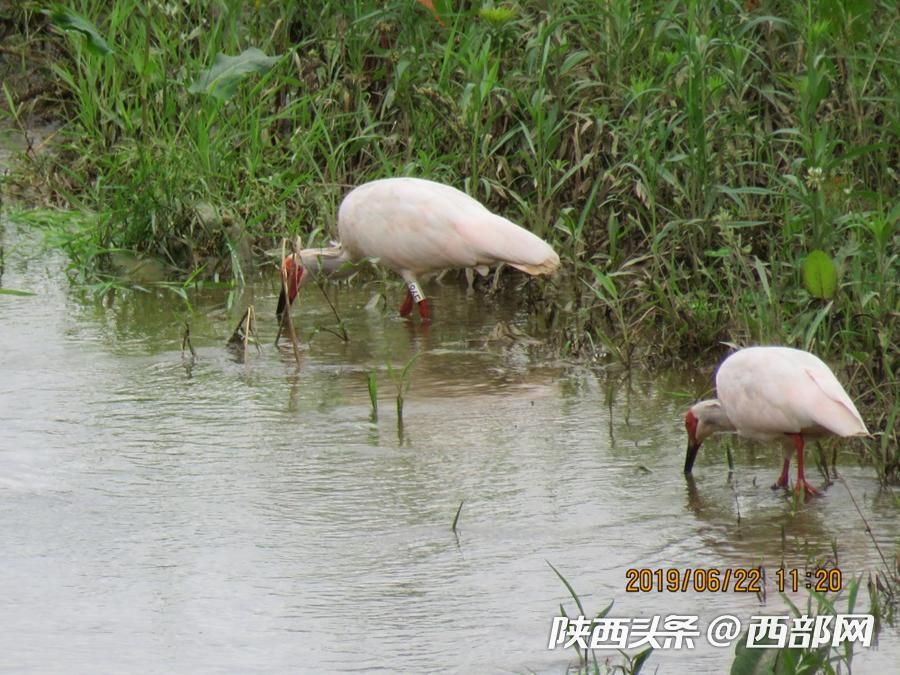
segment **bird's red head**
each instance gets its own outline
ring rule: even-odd
[[[282,262],[281,273],[282,280],[280,293],[276,311],[276,315],[279,322],[281,322],[287,305],[292,304],[297,294],[305,273],[304,268],[295,259],[294,253],[286,257]]]
[[[698,421],[692,410],[688,410],[685,416],[685,428],[691,441],[696,441],[696,436]]]
[[[698,420],[692,410],[688,410],[685,416],[685,426],[688,436],[688,445],[684,468],[684,474],[690,474],[698,451],[701,443],[697,436]]]

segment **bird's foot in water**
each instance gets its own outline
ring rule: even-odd
[[[787,488],[789,483],[789,468],[790,462],[789,458],[785,458],[783,465],[783,469],[779,477],[776,482],[772,486],[773,490],[781,488]]]
[[[805,478],[799,478],[795,484],[794,489],[796,493],[804,492],[806,498],[823,496],[821,492],[810,484]]]

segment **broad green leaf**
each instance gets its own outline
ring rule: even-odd
[[[814,297],[826,300],[833,297],[837,287],[837,275],[834,263],[831,257],[822,250],[817,249],[810,252],[804,261],[802,269],[804,284],[808,292]]]
[[[48,11],[51,23],[60,30],[77,32],[85,36],[87,49],[96,55],[108,55],[112,51],[105,39],[101,36],[95,25],[84,17],[70,9],[58,4]]]
[[[278,62],[281,56],[268,57],[260,50],[256,48],[250,48],[236,56],[228,56],[221,53],[217,54],[212,67],[201,71],[189,88],[189,93],[204,93],[224,101],[230,99],[235,93],[239,84],[247,75],[255,73],[266,73]]]

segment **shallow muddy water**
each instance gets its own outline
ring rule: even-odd
[[[880,558],[846,492],[851,489],[886,555],[893,556],[900,526],[891,495],[879,491],[874,470],[841,456],[842,482],[797,511],[769,486],[781,468],[779,448],[736,446],[734,475],[729,479],[722,442],[709,442],[699,456],[692,485],[682,475],[685,441],[681,418],[689,394],[701,393],[709,377],[649,379],[637,371],[630,379],[549,358],[540,346],[488,340],[498,320],[530,330],[508,298],[470,297],[454,282],[430,287],[436,318],[429,330],[366,306],[376,286],[330,289],[352,338],[348,345],[323,331],[303,346],[299,370],[290,351],[273,348],[275,280],[263,280],[236,296],[223,289],[188,293],[189,303],[170,290],[111,292],[98,299],[66,284],[61,255],[42,253],[35,233],[5,222],[3,287],[35,292],[27,297],[0,295],[0,625],[0,665],[9,672],[391,672],[564,673],[574,652],[546,649],[551,625],[560,604],[578,613],[548,561],[567,577],[592,615],[614,600],[613,617],[698,614],[701,627],[717,615],[785,614],[772,574],[784,558],[789,568],[830,556],[834,541],[845,581],[880,567]],[[760,564],[768,569],[766,604],[753,593],[625,593],[627,568],[743,568]],[[692,651],[656,651],[646,668],[662,673],[722,673],[731,665],[733,648],[712,648],[701,637]],[[243,363],[222,347],[248,302],[258,309],[262,346]],[[888,626],[877,649],[857,649],[853,673],[887,673],[900,661],[900,636]],[[316,289],[305,291],[296,319],[304,338],[318,325],[333,327],[331,312]],[[388,362],[398,369],[415,353],[402,430],[398,431]],[[380,416],[372,421],[365,378],[373,370],[379,377]],[[187,319],[198,356],[192,364],[181,355],[181,333]],[[386,288],[392,309],[402,298],[399,284]],[[450,524],[464,499],[456,536]],[[857,609],[869,609],[864,589]],[[806,593],[789,594],[805,606]]]

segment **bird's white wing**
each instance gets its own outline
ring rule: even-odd
[[[372,257],[395,269],[421,273],[451,268],[474,267],[504,262],[537,273],[554,270],[559,263],[558,257],[549,246],[539,238],[502,217],[493,214],[476,200],[450,186],[413,178],[394,178],[369,182],[355,189],[346,197],[339,210],[339,232],[342,244],[354,258]]]
[[[342,245],[355,258],[374,258],[390,268],[415,272],[436,271],[452,267],[474,266],[479,262],[465,247],[456,234],[451,220],[452,214],[469,205],[464,203],[448,204],[447,196],[432,183],[415,179],[386,179],[365,184],[352,191],[340,206],[338,227]]]
[[[452,187],[426,181],[417,181],[416,186],[418,195],[426,195],[426,201],[421,203],[421,209],[433,230],[440,233],[439,242],[452,260],[449,267],[467,267],[505,263],[533,275],[553,273],[560,265],[559,257],[549,244],[531,232],[502,216],[493,213],[472,197]],[[452,231],[447,229],[452,225]]]
[[[484,263],[503,262],[533,275],[553,273],[560,265],[559,257],[549,244],[529,231],[503,217],[486,211],[481,214],[472,214],[467,217],[455,219],[457,233]]]
[[[725,360],[716,375],[717,395],[724,405],[729,418],[740,432],[751,437],[764,438],[822,428],[841,436],[867,433],[856,408],[828,367],[814,355],[796,349],[768,347],[743,349]]]
[[[724,406],[727,416],[741,435],[763,440],[802,430],[803,420],[798,420],[789,403],[790,393],[783,384],[776,379],[771,368],[763,369],[757,360],[747,358],[742,351],[733,355],[721,365],[716,376],[717,396]]]
[[[841,436],[868,435],[868,430],[856,407],[830,369],[812,368],[808,366],[805,370],[807,376],[811,379],[820,392],[818,399],[819,403],[814,411],[814,417],[820,425]]]

